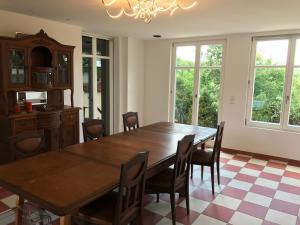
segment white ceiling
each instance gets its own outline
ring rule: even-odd
[[[105,35],[112,36],[118,35],[149,39],[154,34],[160,34],[165,38],[186,37],[234,33],[253,32],[293,29],[300,29],[300,0],[198,0],[197,6],[190,10],[186,11],[178,11],[171,17],[165,14],[157,16],[150,24],[146,24],[142,21],[124,17],[117,20],[113,20],[107,16],[100,0],[0,0],[0,9],[12,11],[34,16],[41,17],[81,26],[84,31]]]

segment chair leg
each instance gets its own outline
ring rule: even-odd
[[[204,172],[204,167],[205,166],[201,165],[201,180],[203,180]]]
[[[159,193],[156,193],[156,202],[159,203]]]
[[[189,195],[189,182],[187,182],[187,184],[185,186],[185,192],[186,204],[187,214],[188,216],[190,212],[190,208]]]
[[[191,164],[191,178],[193,178],[193,166],[195,165]]]
[[[220,185],[220,163],[218,159],[217,164],[217,173],[218,185]]]
[[[211,168],[211,179],[212,191],[213,196],[214,194],[214,165],[212,165]]]
[[[175,225],[176,225],[175,212],[175,192],[171,192],[170,195],[171,208],[172,216],[172,224]]]

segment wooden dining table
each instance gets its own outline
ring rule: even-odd
[[[216,135],[216,129],[196,126],[179,124],[167,122],[160,122],[129,131],[107,136],[97,140],[70,146],[60,151],[53,151],[45,153],[29,158],[20,160],[4,165],[0,165],[0,185],[10,191],[18,195],[22,199],[26,199],[55,214],[61,217],[61,224],[69,224],[70,215],[75,212],[79,208],[91,202],[116,188],[119,183],[120,170],[121,164],[133,157],[137,153],[143,151],[149,151],[147,175],[148,178],[158,173],[173,164],[174,162],[178,141],[186,135],[191,134],[195,134],[194,146],[202,144],[211,139]]]

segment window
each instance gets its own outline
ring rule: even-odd
[[[222,70],[224,43],[220,42],[200,42],[202,43],[180,44],[176,44],[174,47],[174,54],[173,83],[174,91],[172,97],[171,117],[175,122],[187,124],[191,124],[209,127],[217,127],[219,114],[220,114],[220,97]]]
[[[254,39],[253,46],[252,66],[251,71],[252,79],[249,80],[250,87],[249,92],[250,99],[248,109],[248,121],[250,125],[260,126],[264,127],[282,129],[296,130],[300,128],[300,42],[300,37],[285,37],[287,38],[263,39]]]
[[[95,37],[87,36],[82,36],[82,50],[83,58],[82,62],[83,74],[83,84],[84,102],[83,111],[84,119],[91,119],[95,118],[104,120],[106,129],[108,129],[111,125],[109,121],[110,110],[110,100],[109,96],[111,93],[111,83],[109,82],[112,74],[111,72],[112,64],[112,41]]]

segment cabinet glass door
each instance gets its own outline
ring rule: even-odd
[[[9,52],[9,74],[10,84],[15,85],[22,85],[26,84],[25,64],[25,50],[23,49],[11,49]]]
[[[64,53],[58,53],[58,68],[57,81],[59,86],[64,86],[69,85],[70,81],[69,74],[69,67],[70,59],[68,54]]]

